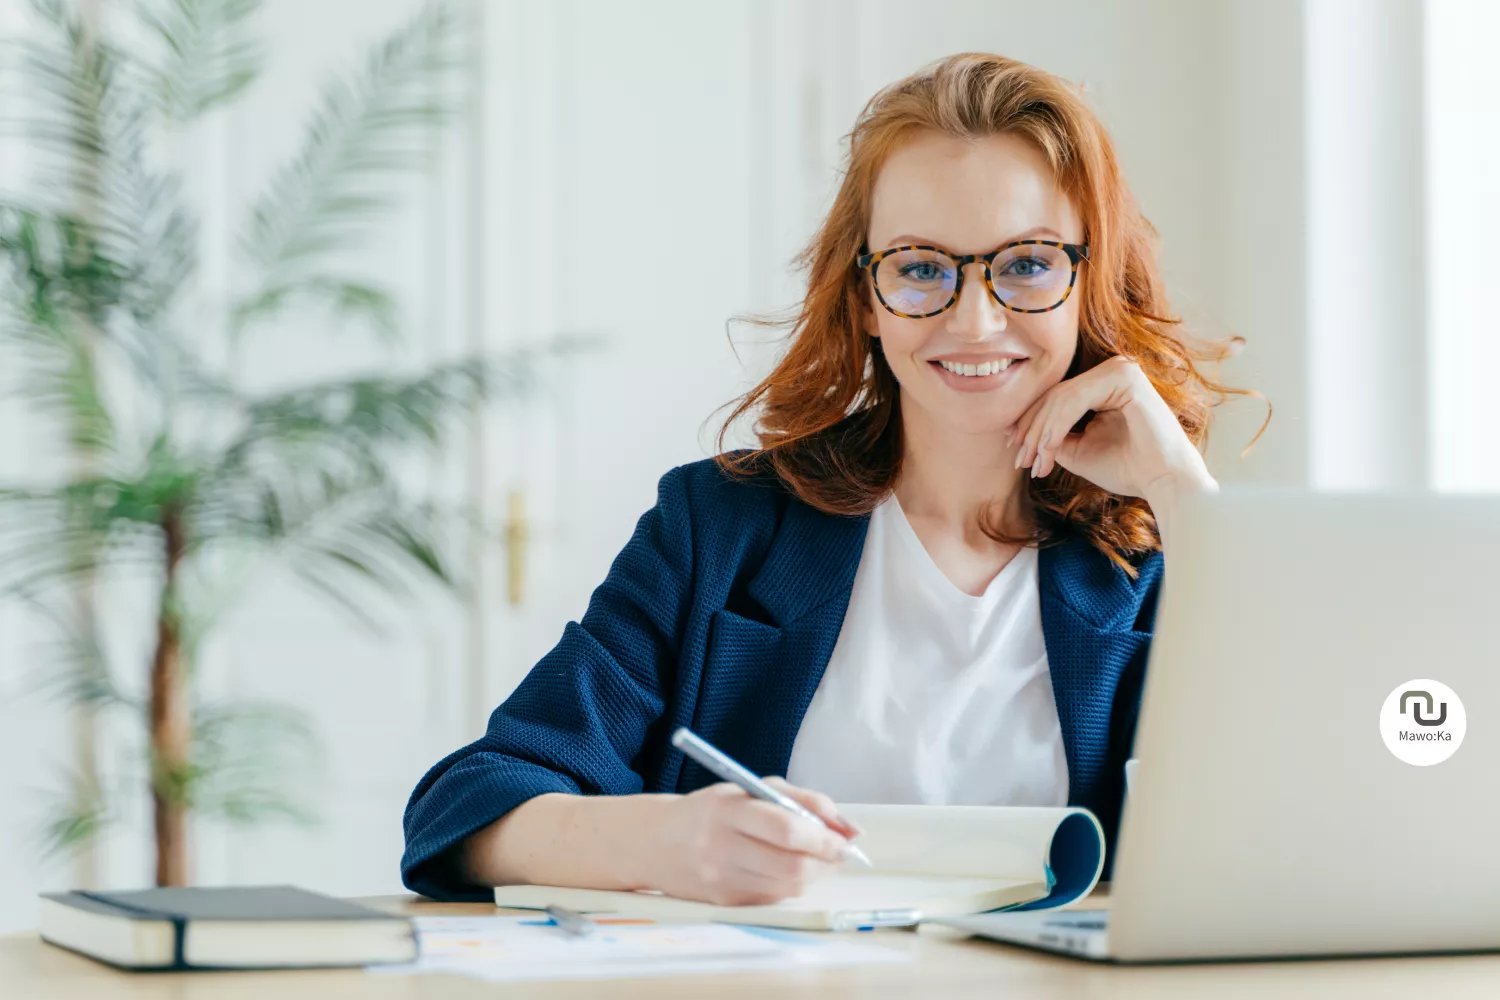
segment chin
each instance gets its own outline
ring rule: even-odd
[[[953,433],[969,436],[992,436],[1002,440],[1006,431],[1026,410],[1026,405],[1009,404],[1002,406],[991,405],[982,408],[946,406],[929,409],[937,423],[950,429]]]
[[[931,384],[924,381],[923,376],[932,377],[924,371],[898,373],[897,379],[902,385],[903,407],[915,403],[933,424],[947,429],[953,433],[966,436],[992,436],[1002,441],[1007,430],[1043,393],[1024,383],[979,393],[957,392],[941,383]],[[920,392],[911,392],[905,377],[920,386]]]
[[[1005,417],[998,419],[989,419],[979,420],[971,418],[965,418],[955,419],[950,425],[955,432],[967,436],[980,436],[993,437],[1002,442],[1006,431],[1014,421],[1015,417]]]

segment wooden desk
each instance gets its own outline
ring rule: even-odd
[[[209,973],[135,974],[120,972],[41,942],[34,934],[0,936],[0,996],[7,1000],[156,1000],[233,1000],[339,1000],[357,998],[401,1000],[467,1000],[471,998],[639,998],[653,1000],[711,997],[715,1000],[774,997],[778,1000],[857,998],[1004,998],[1008,1000],[1068,1000],[1156,998],[1262,998],[1345,997],[1376,1000],[1429,996],[1452,1000],[1500,997],[1500,956],[1481,956],[1138,967],[1107,967],[934,932],[878,931],[872,939],[915,955],[911,964],[780,974],[773,973],[606,981],[495,984],[449,976],[373,976],[358,970]],[[414,897],[386,897],[365,902],[411,915],[493,914],[494,907],[416,902]]]

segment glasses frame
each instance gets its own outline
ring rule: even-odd
[[[868,271],[878,300],[887,311],[899,317],[917,319],[940,315],[958,302],[962,292],[965,269],[971,263],[983,263],[985,285],[993,299],[1004,308],[1012,312],[1030,314],[1049,312],[1060,307],[1068,300],[1075,284],[1080,262],[1089,259],[1089,245],[1034,239],[1024,239],[1010,242],[986,254],[955,255],[943,248],[929,245],[905,245],[862,254],[855,262],[859,270]],[[991,265],[999,255],[1018,246],[1027,245],[1047,246],[1061,249],[1066,252],[1071,262],[1069,282],[1061,300],[1052,306],[1039,309],[1018,309],[1007,304],[997,293],[992,278]],[[905,313],[895,308],[886,301],[880,290],[876,272],[880,263],[889,256],[908,250],[922,250],[945,254],[957,264],[957,279],[950,299],[941,309],[921,314]]]

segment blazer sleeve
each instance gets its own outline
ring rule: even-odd
[[[692,526],[683,468],[677,468],[660,479],[657,505],[641,517],[635,532],[592,597],[582,621],[568,623],[558,644],[535,665],[511,696],[492,712],[484,737],[441,760],[419,781],[404,814],[405,850],[401,865],[404,885],[419,894],[446,900],[490,900],[488,888],[464,882],[451,864],[450,848],[531,798],[544,793],[629,794],[642,791],[645,779],[632,767],[651,725],[663,715],[672,686],[693,587]]]

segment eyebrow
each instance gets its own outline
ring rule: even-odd
[[[1043,237],[1049,237],[1061,242],[1065,242],[1063,238],[1057,231],[1045,226],[1038,226],[1008,238],[995,246],[1000,246],[1025,239]],[[934,246],[945,250],[949,249],[940,241],[913,234],[902,234],[891,239],[886,245],[886,249],[897,246],[915,244],[922,244]]]

